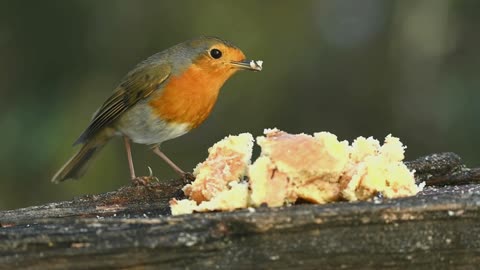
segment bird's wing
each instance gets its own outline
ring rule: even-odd
[[[149,96],[151,93],[160,88],[162,84],[169,76],[171,72],[171,67],[167,64],[147,64],[138,67],[128,74],[122,83],[117,87],[112,95],[104,103],[96,113],[86,130],[79,137],[74,144],[84,143],[94,136],[101,130],[112,123],[116,119],[139,101]]]

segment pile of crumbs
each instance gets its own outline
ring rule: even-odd
[[[327,132],[314,133],[313,136],[305,134],[291,134],[275,129],[266,129],[263,136],[257,137],[256,142],[261,148],[261,154],[252,164],[251,160],[254,141],[252,134],[245,133],[235,136],[229,136],[213,145],[208,151],[209,157],[194,169],[195,181],[185,186],[183,190],[188,199],[171,199],[170,204],[172,215],[212,211],[229,211],[241,208],[256,207],[266,204],[271,207],[293,204],[299,199],[313,203],[320,204],[338,201],[347,201],[370,200],[378,194],[382,194],[386,198],[394,198],[412,196],[422,190],[422,186],[416,186],[414,179],[414,172],[409,170],[403,162],[405,148],[398,138],[388,135],[381,146],[377,139],[359,137],[350,144],[346,141],[339,141],[335,135]]]

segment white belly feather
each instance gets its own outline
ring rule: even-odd
[[[121,134],[129,137],[133,142],[141,144],[159,144],[165,141],[178,137],[187,133],[190,129],[189,125],[184,123],[167,123],[155,116],[151,108],[147,103],[139,102],[120,117],[117,122],[116,128]]]

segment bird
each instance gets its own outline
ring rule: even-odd
[[[183,177],[188,177],[187,173],[180,168],[160,150],[161,143],[181,136],[202,124],[210,114],[216,102],[220,90],[226,81],[239,70],[261,71],[263,61],[246,60],[245,54],[237,47],[231,43],[218,37],[202,36],[185,41],[153,55],[136,65],[121,81],[110,96],[95,113],[88,126],[75,142],[74,146],[80,144],[81,148],[70,158],[52,178],[52,182],[57,183],[70,179],[77,179],[84,175],[94,156],[113,138],[119,136],[123,137],[131,180],[135,182],[141,178],[136,176],[131,151],[131,143],[149,145],[154,153],[162,159],[176,172]]]

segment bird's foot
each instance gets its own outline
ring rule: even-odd
[[[192,173],[188,172],[183,172],[181,176],[183,181],[184,181],[185,184],[188,184],[194,181],[195,180],[195,176]]]
[[[148,167],[149,172],[149,176],[138,176],[131,179],[133,185],[136,186],[147,186],[154,182],[158,182],[159,181],[157,177],[153,176],[152,168]]]
[[[133,185],[136,186],[147,186],[154,182],[158,182],[158,178],[154,176],[139,176],[132,179],[131,180]]]

